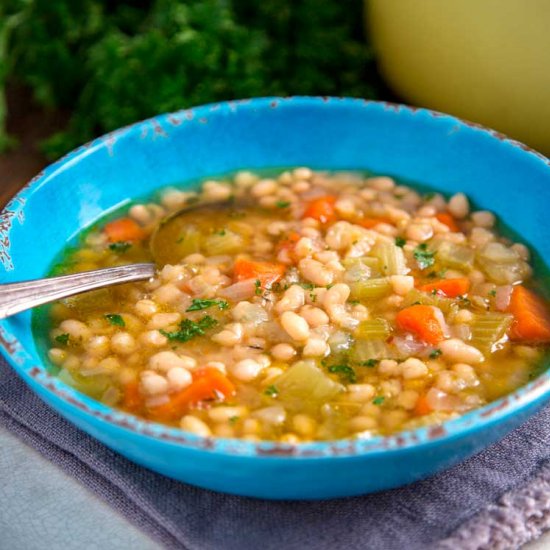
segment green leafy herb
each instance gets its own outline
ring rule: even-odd
[[[341,379],[350,383],[356,383],[357,379],[356,373],[354,369],[348,365],[344,364],[339,364],[335,365],[332,365],[327,368],[330,373],[335,373],[339,375]]]
[[[276,203],[276,207],[279,208],[287,208],[289,207],[291,203],[288,201],[277,201]]]
[[[229,420],[230,424],[234,425],[235,424],[239,421],[240,417],[238,416],[233,416],[229,418]]]
[[[315,303],[317,299],[317,294],[316,294],[312,292],[309,295],[312,303]]]
[[[399,236],[395,238],[395,245],[399,247],[403,248],[406,243],[406,239],[400,236]]]
[[[348,303],[351,305],[356,305],[360,304],[360,300],[354,299],[353,300],[349,300]]]
[[[372,402],[375,405],[380,405],[385,401],[385,397],[383,396],[378,396],[374,398]]]
[[[255,295],[256,295],[260,296],[262,293],[261,282],[258,278],[254,283],[255,287]]]
[[[376,366],[379,362],[379,360],[375,359],[369,359],[369,360],[359,363],[360,366],[365,367],[372,368]]]
[[[180,322],[179,329],[173,332],[168,332],[162,329],[158,331],[171,341],[186,342],[196,337],[204,335],[207,330],[217,325],[218,323],[215,319],[208,315],[206,315],[197,321],[193,321],[189,319],[185,319]]]
[[[306,282],[300,282],[299,285],[300,286],[306,290],[313,290],[315,287],[316,286],[312,283]]]
[[[61,334],[55,337],[55,341],[63,345],[67,345],[69,340],[69,334],[67,333],[63,333],[65,334]]]
[[[471,303],[471,301],[466,297],[462,295],[460,295],[456,297],[458,298],[456,299],[460,300],[461,304],[465,306],[469,306]]]
[[[429,355],[430,360],[431,359],[437,359],[442,353],[441,349],[433,349]]]
[[[275,385],[270,385],[264,390],[264,394],[270,397],[276,397],[278,394],[278,390]]]
[[[109,322],[110,324],[114,326],[125,327],[125,322],[121,315],[117,314],[106,314],[105,317]]]
[[[433,265],[435,262],[434,255],[435,257],[435,252],[429,251],[426,243],[420,243],[414,250],[413,255],[417,262],[420,269],[424,269]]]
[[[436,289],[432,289],[431,294],[431,295],[436,296],[438,294],[438,290]]]
[[[197,298],[192,300],[192,304],[186,309],[186,313],[187,312],[197,311],[209,308],[213,306],[218,306],[219,310],[224,310],[229,308],[228,302],[223,300],[209,299],[203,299]]]
[[[226,230],[224,229],[222,229],[218,231],[217,230],[216,234],[221,236],[225,236],[226,234]]]
[[[109,249],[117,253],[121,254],[127,251],[132,245],[133,244],[129,242],[119,241],[121,242],[116,242],[112,243],[109,245]]]
[[[488,292],[489,296],[495,297],[496,295],[496,291],[497,290],[493,289],[492,290]]]

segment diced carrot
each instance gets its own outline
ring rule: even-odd
[[[418,399],[414,409],[414,414],[417,416],[423,416],[428,414],[432,412],[432,409],[428,403],[426,394],[421,394]]]
[[[324,223],[335,221],[337,217],[334,205],[336,202],[336,196],[330,195],[319,197],[308,202],[302,217],[305,218],[312,218]]]
[[[424,341],[433,345],[437,344],[444,339],[444,333],[442,323],[440,319],[442,315],[438,309],[432,306],[422,305],[413,305],[398,312],[396,319],[398,327],[407,332],[411,332]]]
[[[238,258],[234,264],[233,271],[236,281],[240,281],[250,279],[260,280],[262,288],[270,287],[284,275],[286,268],[284,264],[269,262],[248,260],[243,258]]]
[[[444,279],[436,282],[423,285],[419,287],[419,290],[426,292],[431,292],[435,290],[437,293],[441,293],[448,297],[452,298],[466,294],[470,288],[470,280],[465,277],[460,278]]]
[[[459,232],[460,229],[456,222],[454,218],[450,213],[444,212],[440,212],[435,215],[436,219],[445,225],[449,228],[451,232]]]
[[[104,231],[110,242],[115,242],[138,241],[145,239],[145,233],[141,227],[136,222],[130,218],[121,218],[105,224]]]
[[[125,384],[123,387],[123,392],[122,401],[121,405],[123,409],[129,412],[136,412],[140,410],[143,406],[144,400],[139,390],[139,385],[137,381],[136,381]]]
[[[513,314],[514,318],[510,333],[510,337],[514,340],[537,343],[550,343],[550,310],[544,300],[533,292],[520,285],[514,287],[512,293],[508,310]]]
[[[366,217],[358,221],[357,224],[368,229],[372,228],[379,224],[383,223],[387,224],[394,225],[393,221],[389,218],[381,216],[382,217]]]
[[[149,408],[149,416],[153,419],[158,420],[169,421],[174,420],[182,416],[192,406],[207,400],[214,400],[227,399],[235,394],[235,388],[231,381],[221,372],[217,369],[209,367],[199,369],[193,373],[193,381],[190,386],[171,396],[168,402],[158,406]]]

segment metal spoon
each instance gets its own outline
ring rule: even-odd
[[[140,263],[88,271],[67,275],[0,285],[0,320],[31,308],[74,295],[110,286],[131,282],[147,280],[154,276],[157,266],[164,266],[170,259],[175,260],[169,253],[170,247],[168,243],[174,242],[173,236],[174,232],[181,229],[185,223],[184,216],[191,212],[195,213],[200,209],[203,216],[207,216],[209,220],[219,220],[224,214],[235,210],[243,204],[236,205],[231,201],[226,201],[222,203],[204,203],[185,208],[162,219],[153,232],[149,241],[150,250],[156,263]]]

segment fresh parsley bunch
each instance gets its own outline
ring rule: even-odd
[[[10,80],[19,80],[31,88],[37,101],[46,107],[70,109],[72,113],[67,129],[47,139],[44,148],[51,159],[99,134],[152,115],[212,101],[262,95],[329,94],[374,97],[378,84],[370,53],[362,35],[362,0],[203,0],[142,0],[109,2],[105,0],[3,0],[0,4],[0,150],[11,144],[5,130],[4,86]]]

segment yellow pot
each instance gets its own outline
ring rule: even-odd
[[[366,0],[369,32],[378,56],[381,72],[392,89],[407,102],[447,112],[492,127],[545,153],[550,156],[550,0]]]

